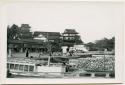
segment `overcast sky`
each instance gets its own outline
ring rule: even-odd
[[[44,31],[61,32],[61,33],[66,29],[76,29],[76,31],[80,33],[82,39],[85,43],[100,39],[104,37],[109,38],[113,37],[117,31],[115,30],[122,28],[121,23],[123,23],[122,20],[122,4],[120,3],[110,3],[102,2],[98,3],[94,2],[54,2],[45,2],[43,3],[13,3],[7,5],[7,8],[6,12],[7,20],[8,25],[16,24],[20,26],[22,24],[29,24],[31,27],[32,31]]]

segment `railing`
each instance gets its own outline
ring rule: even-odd
[[[109,76],[115,72],[73,72],[75,73],[71,72],[10,72],[14,75],[19,75],[27,77],[29,76],[34,77],[48,78],[50,77],[55,78],[80,78],[85,77],[87,76],[85,75],[90,75],[86,77],[88,77],[92,78],[96,78],[97,76],[98,75],[103,74],[103,76],[101,77],[109,78],[112,76]]]

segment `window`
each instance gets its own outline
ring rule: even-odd
[[[70,37],[65,37],[65,40],[68,40],[69,38]]]
[[[33,72],[34,70],[34,66],[29,66],[29,71]]]
[[[54,40],[49,40],[50,42],[54,42]]]
[[[25,65],[24,70],[24,71],[28,71],[28,65]]]
[[[19,70],[23,71],[23,66],[25,65],[20,65],[19,68]]]
[[[68,34],[63,34],[63,36],[68,36]]]
[[[20,65],[16,64],[15,65],[14,69],[17,70],[18,70],[19,66]]]
[[[74,37],[70,37],[71,40],[74,40]]]
[[[70,34],[70,36],[75,36],[75,34]]]
[[[10,69],[14,69],[14,64],[10,64]]]

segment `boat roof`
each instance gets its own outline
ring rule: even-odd
[[[10,63],[25,64],[34,64],[35,65],[40,63],[40,61],[38,60],[36,60],[28,58],[22,58],[10,57],[11,58],[7,58],[7,62]],[[43,62],[44,62],[44,61],[43,60]]]

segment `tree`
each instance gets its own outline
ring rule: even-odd
[[[88,48],[89,51],[97,51],[97,48],[95,47],[95,43],[90,42],[84,45]]]
[[[109,41],[108,46],[109,50],[114,50],[115,48],[115,37],[112,37]]]
[[[53,42],[52,45],[52,51],[55,52],[61,52],[62,51],[61,47],[61,43]]]
[[[14,24],[9,28],[9,25],[7,28],[7,38],[10,39],[17,39],[17,41],[20,37],[20,30],[18,26]]]
[[[115,46],[115,37],[113,37],[110,39],[104,38],[100,40],[96,40],[95,43],[90,42],[84,45],[89,48],[89,51],[97,51],[95,50],[104,51],[106,48],[109,52],[110,51],[114,50]]]
[[[31,31],[30,33],[31,26],[30,28],[29,24],[22,24],[20,28],[21,35],[21,39],[32,39],[33,37],[33,35]]]
[[[8,25],[7,30],[7,38],[13,40],[27,39],[32,39],[33,37],[32,32],[30,32],[30,28],[32,28],[27,24],[22,24],[21,27],[16,26],[18,25],[13,24],[10,28]]]
[[[98,49],[98,50],[102,50],[106,49],[110,51],[113,50],[114,50],[115,46],[115,37],[113,37],[110,39],[104,38],[104,39],[96,41],[96,45]]]
[[[83,44],[83,41],[82,41],[80,36],[79,35],[75,35],[75,44]]]
[[[103,51],[104,49],[108,49],[108,41],[110,41],[106,38],[102,38],[104,39],[98,40],[94,43],[97,43],[95,44],[98,50]]]

